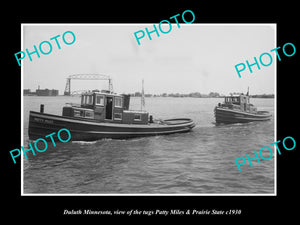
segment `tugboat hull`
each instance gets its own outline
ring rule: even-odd
[[[222,123],[226,124],[233,123],[245,123],[255,121],[263,121],[270,120],[271,116],[271,114],[269,112],[265,111],[259,111],[256,113],[251,113],[234,110],[220,107],[216,107],[215,110],[215,114],[216,122],[217,124]]]
[[[120,139],[149,136],[177,133],[188,132],[196,125],[191,119],[173,119],[160,121],[155,123],[141,124],[126,124],[103,122],[98,122],[91,120],[68,117],[35,112],[30,111],[28,132],[30,140],[34,140],[47,135],[51,133],[56,132],[62,128],[66,128],[71,132],[71,141],[92,141],[105,138]]]

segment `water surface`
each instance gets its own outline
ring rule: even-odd
[[[24,194],[36,193],[57,194],[162,194],[237,194],[274,193],[274,157],[267,161],[261,160],[260,165],[256,160],[252,160],[253,168],[248,164],[241,167],[243,171],[239,172],[234,159],[245,155],[254,156],[254,151],[258,152],[261,147],[270,145],[274,140],[274,99],[251,99],[252,103],[260,110],[266,110],[271,112],[273,116],[270,121],[228,125],[215,125],[213,109],[218,103],[224,100],[220,98],[185,98],[158,97],[154,98],[146,98],[146,108],[154,117],[163,119],[183,117],[194,119],[196,126],[192,132],[180,134],[140,138],[125,140],[116,140],[108,139],[91,142],[78,141],[58,144],[57,147],[49,147],[46,152],[39,153],[24,160]],[[63,106],[67,102],[80,103],[80,97],[61,96],[53,97],[24,96],[24,146],[28,146],[28,130],[29,110],[39,111],[39,104],[45,104],[45,113],[61,115]],[[140,98],[131,98],[131,109],[140,109]]]

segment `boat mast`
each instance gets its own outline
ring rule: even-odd
[[[113,93],[113,87],[112,78],[110,77],[108,78],[109,84],[109,89],[110,93]]]
[[[142,79],[142,85],[141,100],[141,111],[143,111],[144,106],[145,108],[145,104],[144,89],[144,79]]]

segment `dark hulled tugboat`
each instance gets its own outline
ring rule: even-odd
[[[225,100],[223,104],[219,103],[214,109],[216,122],[218,124],[222,123],[226,124],[231,123],[243,123],[255,121],[261,121],[270,120],[271,116],[271,114],[267,111],[257,111],[257,108],[253,106],[254,105],[250,103],[250,101],[249,90],[246,95],[242,94],[227,96],[226,95]]]
[[[55,115],[38,112],[30,111],[29,120],[29,138],[33,140],[57,131],[63,128],[67,128],[70,132],[72,136],[72,140],[91,141],[104,138],[121,139],[157,135],[169,134],[190,131],[195,125],[191,119],[182,118],[182,119],[155,120],[145,111],[137,111],[129,110],[130,96],[128,95],[120,95],[113,93],[110,91],[87,92],[81,95],[81,105],[70,104],[62,108],[62,116]]]

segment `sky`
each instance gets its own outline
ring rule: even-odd
[[[34,44],[38,49],[40,42],[49,41],[52,45],[52,52],[47,55],[40,54],[40,58],[35,54],[31,55],[33,61],[29,60],[28,55],[22,60],[23,88],[33,91],[38,88],[58,89],[60,94],[64,92],[67,76],[75,74],[100,74],[109,75],[113,80],[114,91],[118,93],[133,93],[141,90],[143,78],[145,93],[157,94],[166,93],[185,93],[198,92],[205,94],[216,92],[226,95],[233,92],[247,92],[247,88],[250,87],[250,94],[275,94],[276,64],[276,57],[275,52],[269,52],[276,47],[276,24],[187,24],[181,23],[180,28],[174,23],[170,32],[166,34],[159,32],[159,38],[155,32],[151,34],[152,40],[148,40],[147,33],[144,38],[140,39],[141,46],[137,42],[133,34],[141,29],[145,32],[146,26],[151,32],[154,24],[158,27],[159,22],[151,24],[23,24],[23,37],[22,52],[27,48],[29,52],[34,51]],[[254,56],[258,60],[260,55],[266,52],[273,56],[273,63],[267,67],[261,66],[259,71],[255,65],[251,74],[248,68],[240,74],[243,76],[239,78],[235,69],[236,64],[249,62],[254,64]],[[71,91],[91,89],[107,89],[108,81],[71,80]],[[72,45],[66,45],[62,39],[62,35],[67,31],[72,31],[77,39]],[[58,49],[55,40],[49,39],[58,35],[61,49]],[[72,39],[70,35],[65,35],[67,42]],[[168,30],[169,25],[163,25],[162,30]],[[46,52],[48,47],[45,43],[42,48]],[[267,65],[268,59],[267,57],[262,59]]]

